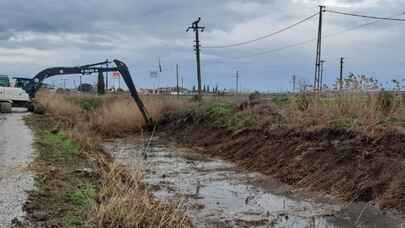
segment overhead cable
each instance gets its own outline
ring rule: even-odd
[[[314,38],[308,40],[292,44],[278,48],[263,51],[255,53],[250,55],[238,57],[233,57],[233,59],[237,59],[248,58],[263,55],[269,54],[296,47],[311,43],[317,40],[318,39]],[[336,36],[341,35],[348,32],[361,28],[374,24],[378,23],[378,21],[374,21],[366,23],[360,25],[351,27],[347,29],[337,32],[324,35],[322,38],[327,38]],[[398,16],[405,15],[405,12],[403,12],[397,15]]]
[[[320,14],[318,13],[316,13],[295,23],[279,30],[263,36],[250,40],[242,42],[232,44],[215,46],[203,46],[203,48],[207,49],[211,49],[228,48],[240,46],[248,44],[262,40],[268,38],[286,31],[303,23],[313,18],[318,15]]]
[[[332,10],[326,10],[326,12],[337,14],[349,16],[358,17],[373,19],[379,20],[383,20],[396,21],[405,22],[405,19],[399,18],[381,17],[365,15],[351,13],[343,12]]]

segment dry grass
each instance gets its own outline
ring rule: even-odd
[[[327,127],[332,128],[344,128],[364,132],[371,135],[394,128],[405,127],[405,107],[401,105],[400,98],[396,97],[392,107],[387,111],[382,111],[379,106],[378,95],[370,95],[359,92],[353,92],[337,95],[331,95],[323,98],[309,97],[310,101],[308,107],[304,110],[295,102],[289,102],[289,104],[279,109],[286,116],[289,127],[294,128],[298,128],[311,129]]]
[[[158,227],[185,228],[192,227],[187,217],[184,215],[181,203],[163,203],[153,199],[143,183],[143,176],[141,171],[128,173],[124,168],[110,163],[103,175],[104,179],[99,196],[101,202],[94,209],[91,223],[98,227],[120,227],[124,228],[128,227]]]
[[[50,115],[71,127],[78,127],[80,131],[90,132],[96,136],[109,137],[117,137],[122,136],[139,131],[145,124],[145,122],[133,99],[127,96],[109,96],[103,97],[87,96],[69,95],[51,94],[44,92],[38,96],[38,100],[45,106],[47,111]],[[147,110],[154,120],[159,120],[164,113],[185,108],[191,104],[186,101],[173,98],[144,97],[144,102]]]
[[[69,124],[73,124],[77,122],[80,119],[82,111],[79,105],[67,100],[61,95],[50,95],[49,93],[43,92],[39,94],[37,98],[40,102],[42,104],[46,107],[47,111],[48,112],[57,119],[65,122]]]

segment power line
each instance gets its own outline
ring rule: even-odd
[[[291,25],[279,30],[263,36],[250,40],[242,42],[232,44],[215,46],[205,46],[202,48],[213,49],[228,48],[233,47],[240,46],[248,44],[262,40],[281,33],[286,31],[303,23],[313,18],[319,14],[320,13],[316,13],[295,23]]]
[[[263,51],[248,55],[238,57],[234,57],[231,59],[238,59],[249,58],[258,56],[265,55],[277,52],[296,47],[311,43],[318,40],[316,39],[318,38],[315,38],[311,39],[300,42],[295,43],[278,48]],[[354,26],[350,28],[337,32],[328,34],[323,36],[324,39],[332,37],[341,35],[348,32],[364,27],[374,24],[378,23],[378,21],[374,21],[366,23],[356,26]],[[403,13],[396,15],[399,16],[404,15],[405,13],[404,11]]]
[[[365,15],[350,13],[343,12],[332,10],[326,10],[326,12],[337,14],[349,16],[359,17],[372,19],[381,20],[398,21],[405,22],[405,19],[398,18],[382,17],[373,16]]]

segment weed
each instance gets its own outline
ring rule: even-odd
[[[66,227],[71,228],[75,228],[79,226],[83,225],[84,222],[82,217],[77,215],[68,215],[64,217],[63,222],[65,226]]]
[[[110,164],[108,172],[104,173],[104,182],[100,191],[100,198],[109,200],[104,200],[95,208],[94,215],[92,222],[96,227],[162,227],[185,228],[191,227],[190,223],[181,210],[181,204],[162,203],[153,199],[142,182],[143,176],[140,171],[129,174],[126,170],[121,167],[114,164]]]
[[[80,207],[81,208],[88,208],[95,199],[97,195],[96,187],[93,185],[89,184],[81,186],[77,191],[67,193],[67,198],[75,205]]]
[[[355,127],[356,125],[356,119],[352,118],[343,118],[341,119],[337,119],[333,121],[332,122],[332,127],[340,129],[351,129]]]
[[[381,111],[385,113],[391,112],[393,108],[394,104],[394,100],[395,98],[393,94],[389,92],[385,91],[381,91],[378,95],[377,102],[377,110]]]
[[[82,109],[86,111],[96,110],[98,108],[102,106],[103,102],[102,98],[98,97],[94,98],[86,99],[81,99],[79,102],[79,104]]]
[[[49,132],[45,132],[44,135],[43,140],[44,138],[43,143],[53,146],[59,147],[64,154],[69,155],[76,154],[78,153],[80,149],[80,145],[75,142],[62,133],[58,133],[54,134]]]
[[[297,107],[300,111],[304,111],[308,109],[310,104],[312,103],[312,97],[309,95],[305,93],[298,95],[295,100]]]
[[[214,104],[210,104],[207,109],[207,112],[210,118],[215,119],[222,118],[232,113],[233,109],[232,105],[227,103],[212,103]]]
[[[285,95],[281,96],[277,96],[273,97],[271,101],[276,105],[282,106],[280,105],[287,105],[290,101],[289,97]]]

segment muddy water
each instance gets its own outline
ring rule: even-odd
[[[155,196],[160,199],[183,199],[188,213],[196,227],[287,227],[292,228],[327,227],[331,228],[372,227],[381,227],[377,223],[366,225],[362,219],[361,211],[355,211],[357,220],[341,214],[344,205],[321,203],[289,196],[284,191],[280,191],[280,187],[273,184],[263,184],[263,177],[259,174],[241,170],[229,163],[219,160],[207,158],[188,149],[177,148],[172,146],[153,143],[145,154],[144,147],[145,142],[140,138],[118,140],[104,145],[107,151],[110,151],[115,159],[130,169],[136,170],[140,168],[144,170],[146,182],[156,187]],[[392,226],[385,226],[385,228],[392,227],[400,227],[396,224]],[[152,142],[158,142],[157,138]]]
[[[22,119],[25,114],[21,113],[15,113],[11,114],[0,114],[0,227],[11,227],[11,221],[15,218],[20,218],[24,215],[22,208],[27,196],[26,191],[33,189],[33,178],[28,170],[28,166],[32,159],[32,134],[29,128],[25,126]]]

